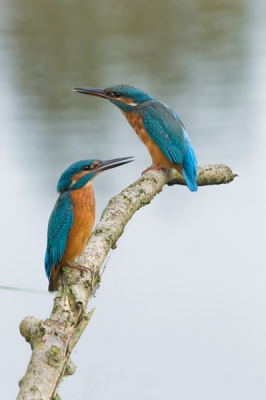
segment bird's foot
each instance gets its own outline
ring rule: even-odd
[[[87,267],[78,265],[79,264],[68,263],[64,263],[64,265],[70,268],[76,269],[82,271],[90,271],[91,273],[91,269]]]
[[[161,170],[163,169],[161,165],[157,164],[153,164],[153,165],[149,167],[142,172],[142,175],[147,172],[151,171],[152,170]]]

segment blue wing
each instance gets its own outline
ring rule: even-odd
[[[174,112],[169,107],[162,103],[155,101],[149,101],[150,104],[143,109],[143,124],[152,139],[157,145],[166,157],[172,162],[178,164],[182,164],[184,153],[185,143],[183,134],[184,126],[179,117],[177,119]]]
[[[48,225],[47,241],[47,245],[45,257],[45,268],[48,279],[50,279],[52,267],[53,265],[57,265],[62,258],[65,250],[69,231],[73,223],[74,218],[73,209],[73,205],[69,193],[65,192],[59,197],[50,217]]]
[[[196,182],[197,178],[197,162],[195,153],[182,121],[178,115],[165,104],[157,101],[150,101],[148,106],[146,104],[142,111],[143,122],[144,126],[152,140],[153,140],[165,156],[172,162],[176,164],[182,164],[183,168],[183,174],[188,186],[191,191],[197,190],[197,186]]]

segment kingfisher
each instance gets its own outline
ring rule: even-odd
[[[140,139],[146,146],[152,158],[152,166],[146,169],[144,172],[154,169],[164,169],[173,168],[182,174],[190,191],[194,192],[197,191],[197,181],[198,177],[197,168],[197,162],[194,150],[183,123],[179,115],[168,106],[152,97],[141,90],[129,85],[122,84],[101,88],[76,87],[72,90],[81,93],[100,97],[108,100],[119,108],[125,116],[127,120],[136,132]]]
[[[48,290],[52,292],[57,290],[60,271],[62,266],[65,266],[83,271],[89,269],[74,263],[76,259],[83,251],[91,234],[95,218],[95,198],[92,186],[92,181],[97,175],[103,171],[120,166],[133,161],[133,157],[125,157],[102,161],[97,159],[89,159],[76,162],[67,168],[63,173],[60,178],[57,186],[57,190],[60,194],[49,219],[47,237],[47,246],[45,256],[45,268],[49,283]]]

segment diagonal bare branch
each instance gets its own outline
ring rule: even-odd
[[[86,312],[88,300],[100,284],[100,269],[110,249],[115,247],[116,242],[123,233],[126,225],[137,210],[150,203],[155,196],[162,191],[164,184],[172,185],[176,184],[185,185],[183,177],[174,170],[167,171],[151,171],[145,174],[119,194],[111,199],[103,213],[100,220],[90,238],[85,250],[78,260],[79,264],[89,267],[91,272],[81,272],[68,268],[64,268],[59,284],[59,289],[54,301],[54,306],[49,319],[45,320],[38,320],[33,317],[27,317],[20,323],[20,332],[30,344],[32,349],[32,355],[25,375],[20,382],[20,391],[17,399],[38,400],[54,399],[63,377],[75,373],[75,367],[70,358],[71,353],[88,323],[94,311]],[[199,175],[198,186],[217,185],[232,182],[237,175],[233,174],[230,168],[224,165],[219,164],[203,166],[198,168]]]

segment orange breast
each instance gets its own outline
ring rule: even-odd
[[[81,254],[85,247],[90,236],[94,224],[95,216],[95,198],[93,190],[91,184],[86,187],[71,192],[71,198],[73,202],[74,221],[69,233],[65,251],[62,260],[60,264],[63,265],[64,262],[69,262],[73,261]]]
[[[141,141],[145,144],[150,154],[152,159],[152,163],[160,165],[164,168],[174,168],[182,172],[182,166],[173,163],[166,157],[155,143],[149,136],[146,130],[143,125],[142,118],[139,114],[138,116],[134,111],[129,113],[124,113],[129,123],[133,128],[139,137]]]

